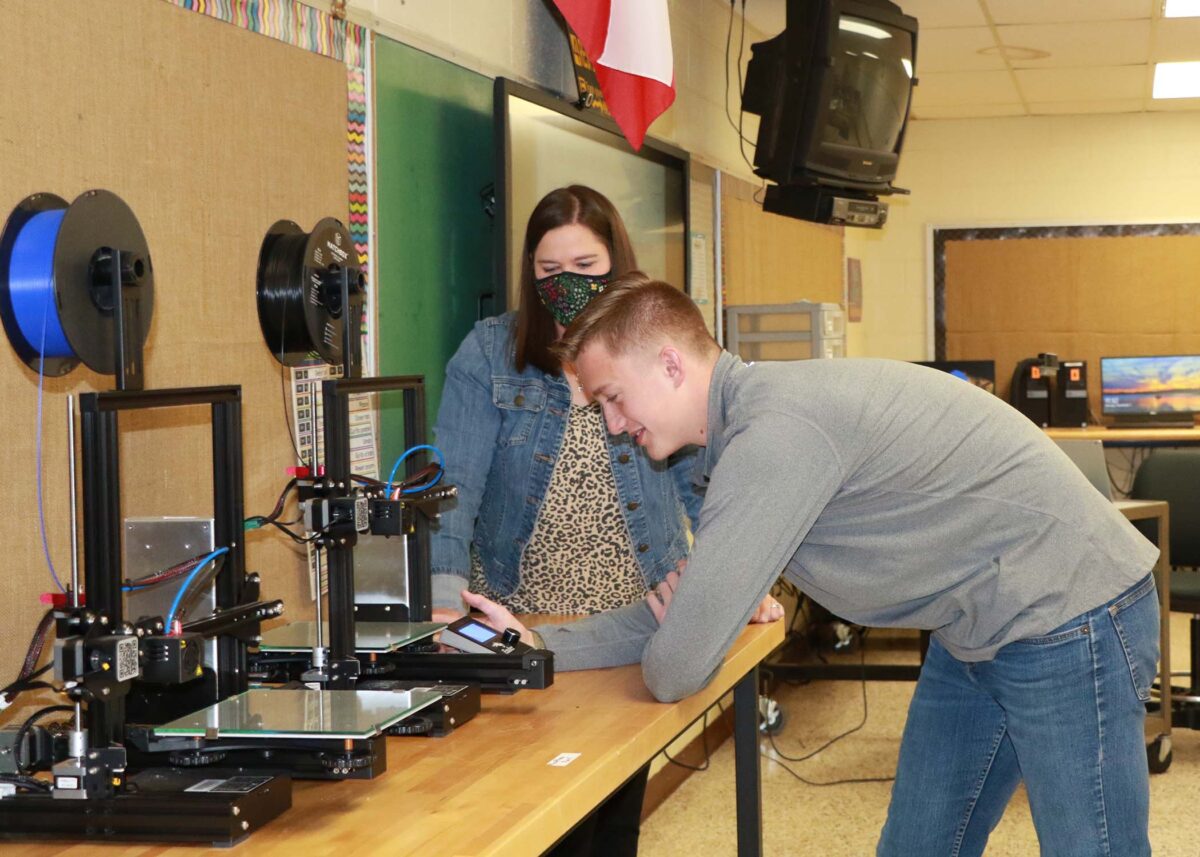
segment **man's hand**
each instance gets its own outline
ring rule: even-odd
[[[751,624],[758,623],[769,623],[783,618],[785,612],[783,606],[768,593],[749,620]]]
[[[464,601],[470,607],[483,613],[486,618],[486,623],[501,632],[510,628],[516,629],[521,634],[521,640],[527,644],[534,646],[538,645],[530,631],[521,623],[517,620],[509,610],[481,595],[464,590],[461,594]]]
[[[665,616],[681,577],[678,572],[672,571],[646,596],[646,600],[657,622],[661,624]]]

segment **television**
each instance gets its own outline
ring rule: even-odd
[[[995,363],[991,360],[945,360],[941,361],[915,361],[917,365],[921,365],[948,373],[981,388],[990,393],[995,394]]]
[[[1101,357],[1101,413],[1119,423],[1174,425],[1189,427],[1193,424],[1195,414],[1200,413],[1200,355],[1165,355],[1153,356]]]
[[[760,116],[754,162],[755,173],[777,184],[768,190],[767,203],[785,204],[788,199],[829,201],[839,196],[866,202],[899,190],[891,185],[896,175],[913,91],[918,22],[888,0],[787,0],[785,30],[775,38],[753,45],[743,95],[743,109]],[[881,225],[848,221],[852,225]]]
[[[690,155],[685,151],[647,136],[641,149],[634,153],[613,121],[594,110],[585,110],[546,92],[500,77],[494,84],[494,118],[496,130],[496,216],[495,279],[508,299],[491,308],[491,312],[518,306],[518,285],[525,226],[532,209],[547,192],[566,185],[584,184],[609,197],[624,220],[640,268],[651,276],[689,290],[689,261],[687,249]]]

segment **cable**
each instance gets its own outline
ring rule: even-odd
[[[801,782],[814,787],[822,787],[857,783],[888,782],[894,780],[894,776],[882,777],[848,778],[824,782],[809,780],[785,764],[783,760],[794,762],[807,761],[844,738],[861,730],[867,721],[869,712],[867,694],[867,685],[865,669],[865,635],[860,631],[860,665],[863,671],[861,682],[862,706],[862,717],[857,725],[828,740],[817,748],[801,756],[790,756],[780,750],[772,733],[766,733],[775,756],[761,751],[763,757],[776,763]]]
[[[222,547],[208,554],[192,571],[177,592],[167,616],[165,625],[167,633],[171,633],[176,611],[186,591],[199,572],[211,561],[220,556],[229,552],[229,547]]]
[[[66,705],[52,705],[41,709],[28,717],[17,730],[12,747],[12,753],[13,763],[18,775],[24,773],[24,766],[21,759],[22,748],[26,736],[37,720],[46,715],[57,712],[67,712],[74,713],[74,707]]]
[[[18,788],[41,793],[50,793],[52,789],[50,784],[44,781],[32,777],[28,777],[10,774],[0,774],[0,783],[4,783],[12,785]]]
[[[728,104],[729,86],[729,66],[731,37],[736,4],[736,0],[730,0],[730,11],[725,48],[725,90],[724,97],[726,118],[731,128],[736,131],[745,142],[752,142],[742,137],[740,128],[734,121],[730,113]],[[744,93],[739,93],[739,110],[741,102]]]
[[[65,593],[66,589],[60,581],[49,552],[44,510],[42,465],[43,461],[43,403],[44,393],[46,329],[50,306],[49,302],[53,293],[48,291],[43,310],[38,366],[38,389],[36,439],[36,484],[40,533],[44,556],[51,576],[59,591]],[[70,454],[75,454],[71,449]]]
[[[737,63],[739,92],[744,92],[744,84],[742,70],[742,60],[745,42],[745,10],[746,0],[742,0],[742,16],[739,41],[739,49]],[[738,125],[739,147],[743,159],[753,172],[754,166],[746,154],[745,149],[746,140],[743,131],[744,110],[739,103]]]
[[[696,772],[702,772],[708,770],[711,761],[707,738],[708,713],[712,706],[705,710],[703,717],[703,725],[701,733],[702,744],[704,755],[704,762],[698,766],[694,766],[680,761],[670,756],[665,747],[661,752],[668,762],[682,768]]]
[[[444,473],[445,465],[445,459],[443,454],[437,447],[427,444],[419,444],[408,449],[396,460],[388,477],[386,491],[390,496],[396,473],[402,463],[412,454],[421,450],[428,450],[434,453],[438,460],[439,472],[435,478],[426,484],[403,489],[401,493],[415,493],[430,488],[438,482]]]
[[[892,782],[895,778],[894,776],[880,777],[847,778],[830,781],[814,781],[806,778],[785,764],[779,758],[763,752],[762,757],[777,764],[794,777],[805,784],[814,787],[825,787],[852,784]],[[772,738],[772,745],[775,745]]]

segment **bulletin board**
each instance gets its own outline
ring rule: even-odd
[[[1089,373],[1089,405],[1094,416],[1100,417],[1100,356],[1200,353],[1200,227],[1192,223],[1157,226],[1060,227],[1028,228],[1005,235],[994,229],[982,235],[942,236],[943,259],[935,285],[938,359],[992,359],[996,362],[997,394],[1008,398],[1014,365],[1021,359],[1050,351],[1063,360],[1087,360]]]
[[[843,297],[844,227],[818,224],[764,212],[761,201],[761,186],[722,176],[722,228],[724,240],[724,304],[730,305],[776,304],[806,301],[842,303]]]
[[[844,227],[817,224],[762,211],[760,186],[722,175],[721,196],[723,246],[724,306],[736,306],[792,303],[800,301],[843,303]],[[799,359],[809,354],[808,347],[802,343],[767,342],[759,344],[757,353],[762,359],[781,360]],[[799,329],[797,317],[789,314],[745,319],[752,326],[745,331],[767,332]]]
[[[89,188],[106,188],[121,197],[135,213],[148,240],[155,278],[155,311],[144,355],[147,388],[240,384],[243,391],[244,484],[247,515],[268,513],[294,460],[287,435],[280,371],[262,341],[254,302],[257,258],[264,232],[279,218],[294,220],[307,230],[326,215],[347,221],[347,73],[344,64],[157,0],[7,0],[0,7],[0,197],[0,217],[33,192],[51,192],[70,200]],[[0,675],[13,679],[41,611],[38,595],[53,589],[39,537],[35,473],[38,378],[3,341],[0,345],[0,400],[4,401],[7,513],[0,521],[7,568],[0,578]],[[124,516],[209,515],[212,507],[209,415],[204,407],[121,415]],[[113,387],[113,380],[80,367],[63,378],[45,380],[43,477],[49,553],[61,579],[70,576],[65,396]],[[311,612],[302,554],[279,535],[260,530],[246,535],[246,569],[261,573],[263,597],[282,597],[293,620]]]

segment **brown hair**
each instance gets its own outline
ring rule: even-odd
[[[551,350],[563,362],[574,362],[583,348],[590,342],[601,341],[613,355],[619,355],[638,345],[651,342],[659,335],[667,334],[678,344],[697,354],[708,355],[720,348],[707,330],[700,309],[685,293],[665,282],[653,280],[638,270],[616,279],[579,314]]]
[[[523,371],[528,364],[551,374],[558,374],[561,365],[549,349],[556,337],[553,317],[538,297],[535,289],[534,252],[546,233],[556,228],[577,223],[587,227],[608,247],[611,263],[610,274],[615,277],[637,268],[635,255],[623,222],[612,203],[599,192],[580,184],[553,190],[541,199],[530,215],[524,239],[519,287],[520,294],[514,333],[515,359],[517,371]]]

